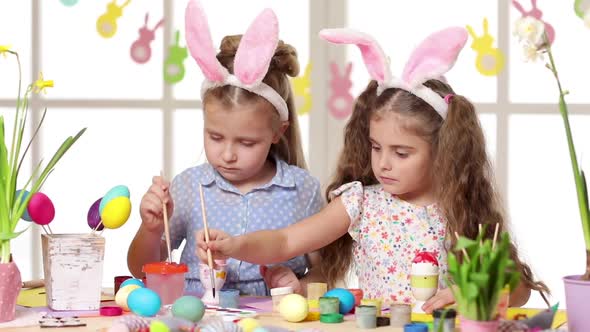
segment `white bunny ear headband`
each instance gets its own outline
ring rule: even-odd
[[[434,33],[427,37],[413,52],[406,64],[401,79],[392,75],[387,58],[377,41],[369,35],[362,32],[350,29],[324,29],[320,31],[320,37],[330,42],[340,44],[352,44],[358,46],[367,69],[372,79],[378,82],[377,94],[379,95],[388,88],[399,88],[407,91],[422,99],[430,105],[445,119],[447,113],[451,95],[442,97],[431,89],[422,84],[430,79],[443,79],[443,75],[451,69],[455,62],[468,37],[467,31],[460,27],[451,27]]]
[[[206,15],[200,2],[196,0],[190,0],[185,11],[185,29],[186,43],[191,54],[203,72],[205,79],[201,87],[201,96],[202,100],[207,90],[221,86],[230,85],[242,88],[261,96],[270,102],[276,109],[282,121],[288,121],[288,108],[286,102],[273,88],[262,82],[266,74],[278,43],[278,21],[274,12],[269,9],[263,10],[252,23],[242,37],[234,61],[234,75],[230,74],[219,62],[216,57],[216,51],[213,44]]]

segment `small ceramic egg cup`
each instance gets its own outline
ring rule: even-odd
[[[218,268],[214,270],[215,283],[215,287],[216,291],[215,298],[213,295],[213,286],[211,283],[211,278],[210,269],[208,265],[203,263],[199,264],[199,273],[200,279],[204,289],[204,293],[201,300],[206,304],[215,305],[219,305],[219,293],[224,284],[226,280],[226,260],[215,260],[216,264]]]

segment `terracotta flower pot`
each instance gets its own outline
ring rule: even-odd
[[[22,283],[20,271],[15,263],[11,261],[10,263],[0,263],[0,322],[5,322],[13,320],[15,317],[15,312],[18,295],[21,289]]]

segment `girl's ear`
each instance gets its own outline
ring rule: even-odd
[[[289,126],[290,125],[289,121],[282,121],[278,130],[274,133],[272,141],[273,144],[277,144],[280,140]]]

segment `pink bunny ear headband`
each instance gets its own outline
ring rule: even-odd
[[[201,96],[202,100],[208,90],[220,86],[231,85],[245,89],[266,99],[275,107],[282,121],[288,121],[288,107],[284,100],[273,88],[262,82],[266,74],[278,43],[278,21],[274,12],[269,9],[263,10],[251,24],[241,39],[234,61],[234,75],[230,74],[219,62],[216,57],[216,51],[213,44],[206,15],[199,1],[195,0],[190,0],[185,11],[185,28],[186,42],[190,53],[201,69],[205,77],[201,87]]]
[[[440,114],[442,118],[446,118],[450,96],[442,97],[431,89],[422,84],[428,80],[436,78],[441,80],[443,75],[451,69],[455,62],[468,37],[467,31],[463,28],[457,27],[450,27],[431,34],[414,50],[406,64],[401,79],[392,75],[387,58],[379,44],[369,35],[362,32],[350,29],[324,29],[320,31],[320,37],[330,42],[340,44],[354,44],[359,48],[367,69],[371,77],[378,82],[377,94],[379,95],[388,88],[399,88],[407,91],[422,99],[430,105]]]

